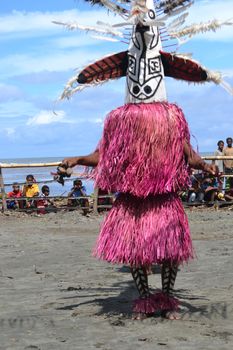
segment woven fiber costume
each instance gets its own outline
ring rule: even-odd
[[[95,183],[101,189],[119,193],[113,207],[104,221],[95,250],[96,256],[109,262],[129,265],[140,296],[134,303],[134,311],[147,314],[160,310],[177,310],[179,301],[172,296],[178,265],[194,257],[188,222],[177,192],[189,185],[189,166],[204,170],[210,169],[191,148],[188,126],[182,111],[177,105],[167,102],[164,76],[195,82],[213,81],[218,84],[222,83],[226,88],[231,89],[222,82],[220,74],[209,72],[192,59],[176,54],[162,51],[160,36],[172,38],[189,37],[198,32],[215,29],[223,24],[232,24],[228,22],[223,23],[216,21],[179,29],[183,24],[187,15],[186,11],[193,2],[189,0],[163,1],[141,0],[132,2],[129,10],[129,0],[121,0],[120,5],[113,1],[93,0],[93,4],[99,3],[123,17],[124,22],[112,26],[103,23],[95,27],[83,27],[76,23],[70,24],[62,23],[71,29],[80,29],[93,30],[104,34],[122,38],[126,37],[125,27],[132,26],[132,31],[128,50],[104,58],[88,66],[66,85],[62,98],[68,97],[87,86],[96,85],[110,79],[126,76],[126,104],[110,112],[106,119],[102,138],[98,146],[99,160],[95,173]],[[152,264],[162,264],[162,292],[154,294],[149,292],[146,268]],[[166,30],[160,30],[171,16],[177,16],[169,24]]]

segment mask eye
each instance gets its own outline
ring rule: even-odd
[[[133,88],[133,92],[136,96],[140,91],[140,89],[138,85],[135,85]]]
[[[150,94],[152,91],[151,87],[148,85],[147,84],[144,88],[144,92],[147,94]]]
[[[155,19],[155,13],[151,8],[148,12],[148,15],[150,19]]]

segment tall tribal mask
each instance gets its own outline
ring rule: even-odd
[[[128,51],[128,65],[126,79],[127,83],[126,94],[126,103],[133,103],[142,102],[147,103],[157,101],[162,101],[166,100],[166,94],[164,78],[164,71],[161,59],[161,55],[160,52],[162,48],[158,27],[151,25],[155,21],[156,15],[153,0],[147,0],[146,5],[145,12],[142,12],[133,28],[132,35]]]
[[[166,93],[164,76],[167,76],[191,82],[200,83],[211,81],[217,84],[221,84],[226,90],[232,94],[233,90],[227,83],[223,81],[220,73],[210,71],[203,67],[199,63],[184,55],[177,53],[177,47],[188,40],[196,34],[210,30],[215,31],[224,25],[233,25],[232,20],[222,21],[213,20],[206,23],[195,24],[188,26],[183,26],[188,15],[188,10],[195,0],[137,0],[133,1],[127,0],[84,0],[96,5],[101,5],[120,16],[123,21],[112,25],[100,22],[95,26],[84,26],[77,23],[65,23],[54,21],[54,23],[66,26],[70,30],[78,29],[101,34],[98,38],[113,41],[127,41],[129,37],[128,29],[131,31],[128,50],[115,54],[107,56],[96,62],[86,67],[67,83],[61,98],[70,98],[74,93],[87,87],[101,84],[109,80],[126,76],[126,103],[148,103],[166,100]],[[175,40],[176,44],[168,45],[172,47],[176,46],[176,51],[164,53],[160,37],[167,41]],[[172,16],[176,18],[171,21]]]

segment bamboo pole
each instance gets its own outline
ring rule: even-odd
[[[3,168],[23,168],[40,167],[56,167],[60,165],[62,163],[60,162],[50,162],[46,163],[0,163],[0,167]],[[201,158],[204,160],[233,160],[233,156],[202,156]]]
[[[6,208],[7,210],[6,200],[6,196],[3,177],[2,170],[2,169],[21,168],[51,167],[55,167],[59,166],[62,162],[49,162],[47,163],[0,163],[0,183],[2,198],[2,208],[3,212]],[[204,159],[202,160],[233,160],[233,156],[204,156],[200,158]],[[99,212],[98,211],[98,198],[99,189],[95,187],[94,194],[94,201],[93,208],[95,213]],[[76,173],[72,174],[75,176],[80,176],[80,178],[88,178],[88,176],[86,177],[80,175]],[[232,175],[223,175],[223,177],[232,177]],[[43,181],[45,182],[49,182],[51,180],[47,181]]]
[[[74,177],[70,178],[64,179],[64,182],[68,182],[73,181],[77,179],[84,180],[89,180],[91,179],[87,176],[77,175],[79,174],[72,174],[72,176],[74,175]],[[36,181],[36,184],[44,184],[56,182],[56,180],[52,179],[50,180],[46,180]],[[27,185],[27,182],[23,181],[25,182],[18,182],[17,180],[17,184],[20,185]],[[7,186],[11,186],[14,184],[12,183],[5,183],[5,187]]]
[[[94,213],[98,213],[98,200],[99,188],[97,187],[95,187],[94,192],[93,205],[93,209]]]
[[[1,189],[2,201],[2,211],[4,212],[7,208],[6,196],[4,184],[3,175],[1,165],[0,168],[0,185]]]
[[[204,160],[233,160],[233,156],[202,156],[201,158]]]
[[[0,163],[0,167],[3,168],[22,168],[39,167],[53,167],[58,166],[62,163],[60,162],[49,162],[47,163],[33,163],[29,164],[21,163],[23,164],[17,163]]]

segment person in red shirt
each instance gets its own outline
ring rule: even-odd
[[[23,201],[21,200],[15,200],[15,198],[19,198],[22,197],[22,192],[18,183],[13,183],[12,187],[12,191],[8,193],[7,198],[14,198],[14,200],[8,201],[7,202],[7,208],[10,209],[15,209],[22,208],[23,206]]]

